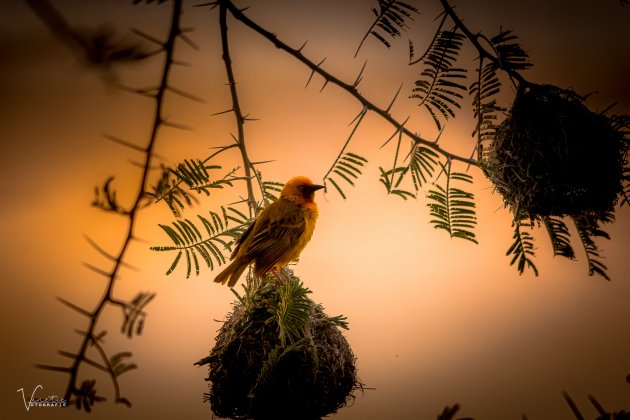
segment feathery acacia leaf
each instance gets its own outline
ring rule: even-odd
[[[211,211],[208,218],[197,214],[197,218],[203,229],[198,228],[196,223],[186,218],[174,221],[169,225],[159,225],[172,241],[174,245],[166,246],[153,246],[150,250],[159,251],[177,251],[177,255],[166,273],[168,275],[175,270],[183,256],[186,263],[186,278],[190,277],[193,270],[197,276],[200,271],[200,257],[210,270],[227,262],[224,252],[230,251],[232,243],[239,238],[249,221],[248,217],[238,210],[231,206],[221,208],[221,214]],[[230,228],[230,222],[237,225]]]
[[[144,309],[153,299],[156,296],[155,293],[148,293],[140,292],[129,302],[125,302],[123,308],[124,318],[120,333],[125,333],[130,339],[135,335],[142,335],[146,313]]]
[[[514,241],[506,253],[507,256],[513,255],[510,264],[511,266],[516,264],[519,274],[523,274],[526,266],[532,269],[535,275],[538,276],[538,271],[534,263],[531,258],[535,256],[533,240],[533,236],[527,231],[523,229],[531,228],[531,222],[528,221],[525,216],[515,216],[512,225],[514,228],[514,233],[513,237]]]
[[[551,240],[554,254],[554,256],[560,256],[571,259],[575,259],[575,254],[570,242],[570,234],[566,225],[562,220],[550,217],[545,217],[543,221]]]
[[[379,180],[386,188],[389,193],[401,196],[404,199],[415,197],[420,188],[432,178],[435,171],[435,167],[438,162],[439,155],[431,149],[418,143],[414,142],[407,158],[408,162],[405,166],[399,166],[387,171],[380,167],[381,175]],[[410,177],[413,190],[402,188],[403,181]]]
[[[112,187],[112,183],[115,177],[109,176],[101,188],[95,186],[95,197],[92,202],[92,206],[99,208],[105,211],[117,213],[125,215],[129,213],[118,203],[116,192]]]
[[[494,138],[498,126],[497,121],[499,112],[504,112],[507,108],[499,106],[494,98],[501,91],[501,83],[498,77],[496,66],[492,63],[488,63],[484,65],[484,59],[480,57],[477,72],[477,80],[470,85],[469,91],[473,101],[473,111],[476,124],[472,134],[473,137],[477,136],[478,159],[483,159],[482,149],[484,142],[491,142]]]
[[[400,167],[396,168],[386,171],[381,167],[379,165],[380,175],[379,180],[385,187],[389,195],[390,194],[397,195],[405,200],[416,197],[414,193],[403,189],[399,189],[395,188],[392,184],[392,180],[395,175],[401,173],[405,168]]]
[[[595,216],[589,215],[577,215],[571,216],[577,229],[581,241],[585,251],[590,275],[598,274],[608,280],[610,279],[606,272],[607,266],[601,260],[600,250],[595,242],[594,238],[601,238],[610,239],[609,235],[599,227],[599,221],[610,222],[614,220],[614,214],[610,213],[598,220]]]
[[[465,36],[456,31],[440,31],[429,48],[423,61],[424,69],[416,83],[411,97],[419,99],[419,106],[424,106],[432,117],[438,129],[442,128],[441,117],[445,120],[455,116],[454,108],[462,108],[459,102],[463,97],[462,92],[466,92],[467,88],[461,81],[466,78],[466,69],[453,67],[458,58]]]
[[[282,346],[284,347],[297,341],[304,336],[304,331],[310,319],[312,306],[312,301],[307,297],[311,292],[298,281],[287,281],[279,287],[279,300],[272,305],[271,318],[278,324],[279,336]]]
[[[342,180],[354,187],[354,182],[362,173],[362,169],[368,162],[366,158],[350,152],[346,152],[340,156],[334,164],[324,180],[324,186],[328,181],[341,196],[345,200],[346,195],[341,187],[340,182]]]
[[[413,20],[413,14],[419,13],[416,7],[404,2],[397,0],[378,0],[378,9],[373,6],[372,11],[376,18],[362,39],[355,53],[355,58],[369,35],[372,35],[389,49],[391,45],[387,37],[395,38],[400,36],[402,32],[408,29],[407,20]]]
[[[427,199],[431,202],[427,204],[430,210],[430,215],[434,218],[430,221],[436,229],[442,229],[447,231],[452,238],[455,237],[465,239],[478,244],[476,236],[473,230],[477,223],[474,199],[474,194],[457,187],[452,186],[455,182],[466,183],[472,183],[472,176],[463,173],[451,172],[451,165],[450,162],[446,165],[442,165],[446,176],[445,186],[436,184],[434,189],[430,189],[427,195]]]
[[[518,42],[518,36],[514,35],[512,30],[506,30],[500,29],[499,33],[490,40],[498,59],[500,63],[500,68],[507,71],[515,71],[524,70],[533,66],[530,62],[528,54]]]
[[[211,189],[221,189],[227,186],[233,186],[232,178],[237,169],[233,169],[222,177],[212,180],[209,171],[214,170],[221,169],[221,167],[216,165],[209,165],[198,159],[192,160],[185,160],[173,168],[163,168],[161,178],[151,192],[147,192],[146,195],[156,202],[162,200],[167,204],[174,215],[178,217],[186,206],[191,206],[194,198],[190,193],[193,192],[197,195],[204,194],[209,197]]]
[[[267,203],[271,203],[277,201],[284,185],[284,183],[272,181],[264,181],[261,186],[263,194],[263,200]]]

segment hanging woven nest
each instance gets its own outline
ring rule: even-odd
[[[335,412],[344,406],[352,396],[352,392],[361,386],[356,374],[355,357],[348,343],[338,327],[347,327],[342,317],[328,317],[321,307],[308,298],[308,291],[296,277],[289,273],[287,281],[279,284],[276,280],[265,281],[261,284],[250,283],[245,296],[233,305],[233,310],[219,331],[215,345],[209,356],[199,361],[197,365],[209,365],[210,392],[207,396],[214,414],[219,417],[241,419],[317,419]]]
[[[499,126],[484,163],[484,170],[506,203],[515,214],[526,214],[532,219],[553,215],[558,216],[584,214],[600,215],[612,210],[623,187],[624,158],[628,145],[623,133],[613,127],[607,116],[589,111],[583,103],[584,98],[571,91],[548,85],[525,84],[519,89],[508,118]]]

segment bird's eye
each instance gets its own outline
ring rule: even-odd
[[[298,188],[298,190],[302,192],[303,190],[304,192],[304,186],[302,185],[300,185],[296,188]]]

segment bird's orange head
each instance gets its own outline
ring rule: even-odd
[[[281,197],[295,202],[299,204],[313,202],[315,190],[316,191],[325,187],[324,186],[315,184],[307,177],[303,176],[296,176],[288,181],[285,185],[281,193]]]

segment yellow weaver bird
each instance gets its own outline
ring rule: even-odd
[[[231,256],[232,262],[213,281],[233,287],[243,272],[250,263],[254,263],[254,273],[259,276],[266,274],[277,267],[286,265],[299,257],[301,252],[312,237],[318,213],[318,209],[314,199],[314,193],[325,186],[313,184],[309,178],[302,176],[297,176],[288,181],[283,188],[280,198],[265,208],[239,239]]]

